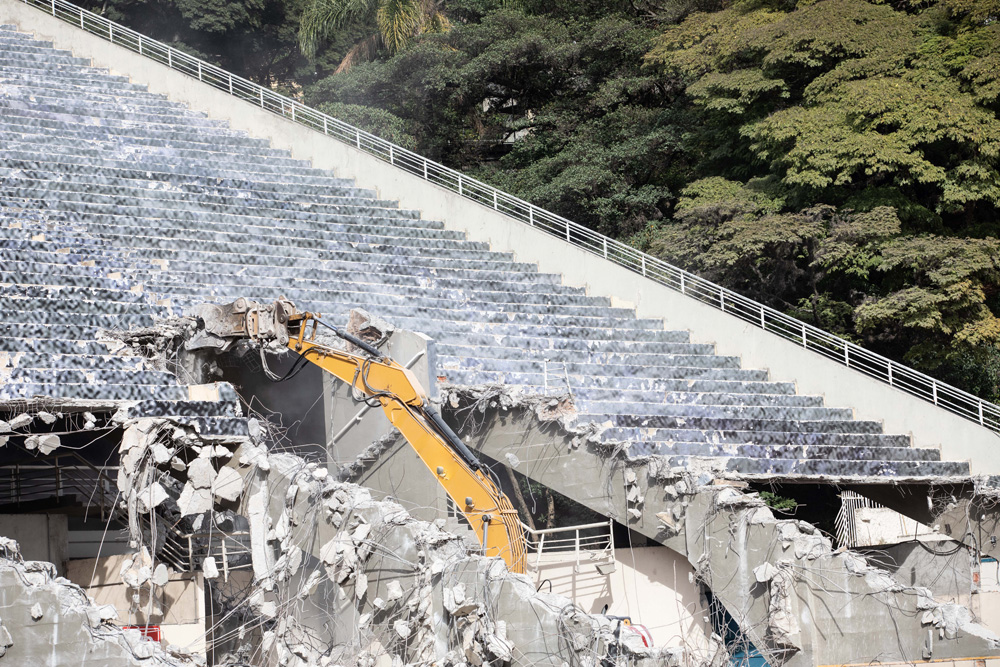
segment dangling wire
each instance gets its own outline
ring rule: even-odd
[[[279,376],[270,370],[266,361],[265,346],[260,346],[260,355],[262,366],[266,376],[273,382],[282,382],[294,377],[306,366],[307,360],[304,355],[300,355],[289,370],[284,376]]]

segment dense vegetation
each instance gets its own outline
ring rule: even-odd
[[[998,0],[897,0],[884,4],[863,0],[335,0],[104,0],[89,7],[205,57],[603,232],[627,241],[716,281],[994,400],[1000,393],[1000,244],[996,238],[1000,207],[1000,6]]]

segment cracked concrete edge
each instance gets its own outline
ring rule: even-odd
[[[664,456],[628,457],[628,443],[603,441],[598,424],[576,424],[568,413],[547,420],[538,415],[539,406],[548,406],[555,397],[531,397],[525,400],[501,387],[448,387],[444,409],[461,436],[476,450],[497,461],[512,456],[522,463],[518,471],[686,556],[702,580],[773,664],[803,665],[863,662],[875,654],[907,660],[923,660],[926,631],[938,633],[940,641],[930,650],[934,658],[1000,655],[1000,638],[975,622],[965,607],[935,602],[927,589],[903,585],[859,554],[837,548],[813,526],[803,521],[777,519],[756,493],[746,493],[730,484],[744,479],[739,474],[718,478],[711,471],[672,467]],[[854,641],[828,641],[822,636],[843,621],[829,614],[830,627],[821,629],[810,621],[823,615],[816,610],[831,605],[865,607],[864,622],[847,632]],[[752,571],[768,563],[777,573],[761,582],[754,579]],[[893,624],[909,641],[878,641]],[[535,461],[530,451],[540,443],[546,444],[545,462]]]

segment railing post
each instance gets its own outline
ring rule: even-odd
[[[571,242],[571,235],[570,237],[571,227],[569,221],[566,221],[565,226],[566,236],[566,240],[567,242]]]
[[[979,422],[981,426],[984,426],[984,402],[980,399],[978,403],[978,412]]]
[[[893,367],[892,362],[887,363],[888,384],[893,387]]]
[[[233,93],[233,78],[232,73],[229,73],[228,79],[228,83],[229,93],[231,96]]]
[[[607,237],[603,237],[603,255],[604,259],[608,259],[608,252]]]
[[[807,330],[806,325],[803,321],[802,326],[802,343],[804,348],[807,348]]]
[[[198,60],[197,63],[197,68],[199,81],[203,80],[202,79],[202,64],[200,60]]]
[[[762,328],[766,331],[765,310],[763,304],[761,304],[760,311],[760,324]]]
[[[644,277],[646,276],[646,263],[645,256],[644,254],[640,256],[641,258],[641,272]]]
[[[580,558],[580,532],[578,528],[575,532],[575,561],[574,572],[579,574]]]
[[[139,55],[143,55],[142,44],[142,38],[141,34],[137,36],[138,50]]]
[[[720,296],[720,309],[724,312],[725,312],[725,308],[724,291],[720,288],[719,294]]]
[[[56,15],[56,11],[55,0],[51,0],[51,12],[54,17]]]
[[[463,194],[463,187],[462,176],[463,175],[459,174],[457,179],[458,193],[461,197]]]
[[[542,556],[544,543],[546,535],[543,532],[539,539],[536,556],[536,569],[538,568]]]
[[[844,341],[844,362],[846,366],[850,367],[849,360],[849,345],[847,341]]]
[[[495,188],[493,191],[493,196],[494,210],[498,210],[498,192]]]
[[[167,53],[168,64],[168,68],[173,69],[172,57],[172,53],[173,49],[172,48],[168,48]]]
[[[113,29],[114,25],[113,23],[109,23],[109,42],[110,40],[113,44]]]
[[[425,181],[429,180],[428,177],[428,162],[426,158],[424,158],[423,161],[423,176]]]
[[[686,294],[685,279],[685,274],[682,272],[680,276],[680,290],[682,294]]]
[[[295,121],[295,105],[293,102],[290,107],[291,109],[291,119],[294,123]]]
[[[533,206],[529,206],[528,210],[529,216],[529,225],[533,227]]]
[[[361,148],[361,144],[360,129],[356,129],[356,146],[359,150]]]
[[[259,87],[259,91],[261,108],[264,109],[265,107],[264,95],[264,91],[263,87]]]
[[[323,130],[325,135],[328,135],[328,121],[326,116],[324,116],[323,119]]]
[[[83,10],[80,10],[80,25],[81,29],[84,29],[84,14]]]

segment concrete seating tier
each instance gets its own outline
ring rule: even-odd
[[[100,330],[143,326],[207,300],[222,302],[244,296],[265,301],[284,296],[342,322],[350,308],[362,307],[404,328],[423,332],[436,339],[440,382],[453,385],[512,384],[530,393],[572,394],[581,420],[602,423],[604,439],[627,442],[632,455],[660,454],[678,465],[772,477],[969,475],[967,463],[942,461],[938,451],[913,449],[907,436],[884,434],[880,423],[853,419],[852,406],[826,406],[820,396],[798,396],[793,383],[771,381],[765,371],[742,368],[739,357],[717,355],[713,347],[596,297],[506,253],[495,252],[368,190],[216,121],[9,28],[0,28],[0,350],[0,403],[39,396],[129,402],[138,413],[183,418],[207,435],[243,434],[236,396],[228,389],[218,402],[194,401],[180,380],[117,352],[114,341],[100,340]]]

